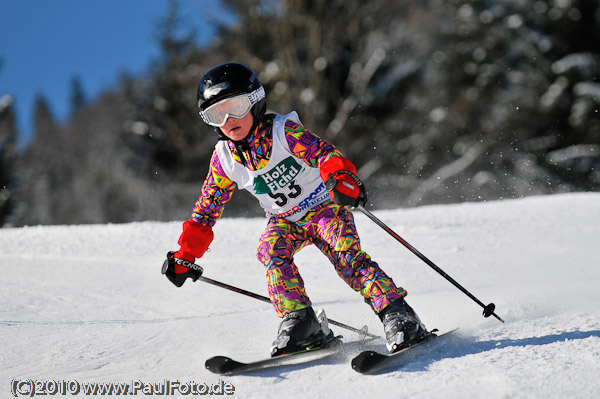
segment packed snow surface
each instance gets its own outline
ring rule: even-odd
[[[0,398],[12,397],[16,387],[26,391],[25,381],[61,381],[158,384],[175,381],[211,386],[227,384],[233,397],[248,398],[584,398],[600,398],[600,193],[579,193],[482,203],[471,203],[374,212],[376,216],[486,304],[493,301],[504,324],[492,317],[484,318],[480,307],[358,211],[355,215],[363,247],[409,294],[407,299],[428,328],[444,330],[460,327],[459,334],[438,350],[381,375],[363,376],[351,369],[350,360],[362,349],[386,350],[382,339],[355,347],[306,367],[294,366],[242,376],[218,376],[204,369],[205,359],[215,355],[228,355],[244,362],[266,357],[280,321],[269,304],[209,284],[189,281],[181,288],[174,287],[160,272],[166,252],[176,248],[182,221],[166,223],[147,222],[118,225],[44,226],[0,229]],[[267,220],[260,218],[224,218],[217,223],[211,251],[198,261],[205,269],[203,275],[266,296],[264,270],[255,257],[256,244]],[[315,307],[324,308],[331,319],[358,327],[366,325],[373,334],[383,334],[381,324],[359,295],[346,286],[316,247],[306,247],[295,258]],[[331,327],[347,341],[358,340],[356,333]],[[85,397],[82,392],[65,397]],[[171,397],[182,396],[178,390]]]

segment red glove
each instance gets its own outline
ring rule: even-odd
[[[330,195],[333,201],[338,204],[355,207],[360,204],[364,204],[367,200],[365,187],[361,180],[356,175],[357,171],[355,166],[351,161],[343,157],[339,156],[328,159],[320,167],[320,176],[326,184],[326,188],[330,191]]]
[[[179,238],[178,243],[180,246],[180,250],[175,253],[175,257],[189,261],[194,262],[196,258],[201,258],[213,241],[214,235],[211,227],[189,220],[183,223],[183,231]]]
[[[211,227],[200,224],[190,220],[183,223],[183,231],[179,238],[178,243],[180,246],[180,250],[176,252],[168,252],[167,259],[163,265],[162,273],[166,275],[169,280],[180,288],[189,276],[195,281],[202,273],[202,268],[194,264],[195,258],[199,258],[203,256],[214,238],[214,235]]]

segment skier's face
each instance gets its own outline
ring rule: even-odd
[[[244,139],[248,135],[253,124],[253,117],[251,112],[250,112],[241,118],[228,117],[228,118],[224,126],[220,127],[221,132],[230,139],[234,141],[238,141]]]

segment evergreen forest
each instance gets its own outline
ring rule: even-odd
[[[267,92],[267,109],[281,114],[296,110],[305,127],[336,146],[355,163],[369,193],[369,205],[376,209],[504,199],[569,192],[600,190],[600,2],[596,0],[281,0],[222,0],[235,21],[226,24],[215,18],[217,33],[210,43],[200,48],[194,28],[185,24],[176,0],[156,26],[156,44],[162,52],[142,76],[120,75],[118,87],[93,98],[86,98],[76,77],[72,82],[72,111],[66,122],[56,122],[47,99],[39,95],[34,104],[34,136],[26,148],[17,149],[18,129],[11,95],[0,92],[0,226],[106,223],[119,223],[148,220],[170,221],[188,219],[207,172],[217,135],[198,115],[196,92],[199,80],[206,70],[225,62],[241,62],[256,71]],[[237,191],[223,216],[258,216],[262,211],[246,192]]]

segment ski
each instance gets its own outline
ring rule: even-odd
[[[342,336],[335,336],[329,328],[327,317],[323,309],[317,309],[316,313],[316,317],[320,325],[320,331],[324,336],[316,341],[299,348],[295,351],[291,353],[287,353],[272,357],[246,363],[238,361],[225,356],[216,356],[206,360],[205,366],[208,370],[217,374],[236,374],[250,372],[269,368],[307,363],[327,357],[339,351],[344,343],[342,341]],[[367,328],[365,325],[362,329],[353,329],[360,333],[360,341],[351,342],[351,343],[362,342],[379,338],[367,333]],[[366,341],[365,336],[373,336]]]
[[[245,373],[272,368],[286,366],[308,363],[325,358],[334,354],[340,350],[343,344],[341,337],[337,337],[325,347],[313,347],[305,349],[292,353],[263,359],[246,363],[234,360],[225,356],[217,356],[207,359],[204,366],[210,371],[217,374],[228,375]]]
[[[351,364],[353,369],[358,372],[364,374],[376,374],[400,365],[422,354],[432,347],[441,343],[455,333],[459,328],[442,333],[433,333],[423,340],[392,354],[385,354],[374,351],[366,351],[362,352],[352,360]]]

